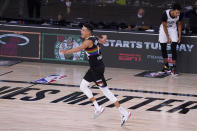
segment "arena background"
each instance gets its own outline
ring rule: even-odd
[[[77,59],[78,60],[70,59],[61,59],[58,48],[63,41],[71,37],[79,44],[81,43],[80,36],[80,31],[81,25],[85,22],[93,22],[96,26],[96,30],[94,31],[96,35],[107,34],[108,36],[108,40],[103,48],[104,60],[108,67],[126,68],[152,70],[160,70],[163,63],[161,55],[160,46],[158,42],[158,28],[161,21],[161,15],[164,10],[170,8],[175,1],[181,3],[184,12],[194,4],[195,0],[169,0],[165,1],[159,0],[131,0],[123,1],[119,0],[112,2],[112,0],[72,0],[71,9],[70,14],[66,13],[66,3],[56,0],[41,0],[41,14],[40,18],[29,18],[28,13],[27,1],[24,1],[23,16],[16,15],[20,8],[19,4],[14,4],[15,0],[10,0],[10,2],[1,18],[0,32],[1,40],[14,45],[13,49],[9,51],[11,53],[5,53],[10,45],[6,45],[0,44],[1,49],[0,56],[3,59],[16,59],[26,61],[36,61],[43,62],[62,63],[87,65],[86,54],[82,51]],[[182,43],[177,47],[178,55],[178,72],[197,73],[197,68],[196,70],[197,62],[195,61],[196,55],[196,47],[197,39],[196,34],[183,34]],[[123,27],[129,24],[135,24],[132,18],[136,16],[137,11],[140,7],[145,9],[145,14],[146,24],[149,25],[154,32],[138,31],[131,31],[123,30]],[[8,36],[4,37],[5,34],[19,34],[25,36],[30,40],[28,45],[22,47],[18,45],[25,40],[18,37]],[[62,14],[66,24],[62,26],[56,24],[58,14]],[[48,25],[44,25],[42,22],[48,21]],[[187,18],[184,18],[183,23],[187,22]],[[59,40],[60,37],[63,40]]]

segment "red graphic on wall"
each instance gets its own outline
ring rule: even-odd
[[[122,61],[130,61],[141,62],[141,55],[139,54],[128,54],[120,53],[119,56],[119,60]]]
[[[10,37],[8,41],[5,45],[1,44],[0,53],[0,55],[17,56],[17,52],[18,44],[20,43],[20,39],[16,37]]]

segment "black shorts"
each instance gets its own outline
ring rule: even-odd
[[[105,66],[104,68],[104,66],[100,66],[95,68],[90,68],[87,72],[84,77],[85,80],[89,82],[95,82],[97,86],[106,87],[107,85],[104,75]]]

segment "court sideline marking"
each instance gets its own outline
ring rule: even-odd
[[[180,96],[195,97],[197,97],[197,94],[188,94],[182,93],[166,92],[153,91],[143,90],[127,89],[111,88],[108,89],[116,91],[129,92],[134,92],[138,93],[151,94],[158,94],[165,95]],[[50,83],[37,83],[25,81],[20,81],[4,80],[0,80],[0,82],[15,83],[33,84],[27,87],[22,88],[22,90],[26,88],[27,88],[37,85],[46,85],[59,86],[79,88],[81,86],[79,85],[66,84]],[[100,89],[95,85],[94,85],[89,88],[96,89]],[[111,78],[107,79],[105,80],[107,81],[113,79]],[[16,93],[15,91],[14,93]]]

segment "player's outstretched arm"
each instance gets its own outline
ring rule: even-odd
[[[91,41],[87,40],[85,40],[81,45],[75,48],[68,50],[62,50],[64,49],[60,50],[61,53],[66,54],[70,54],[81,51],[81,50],[86,49],[89,45]]]

